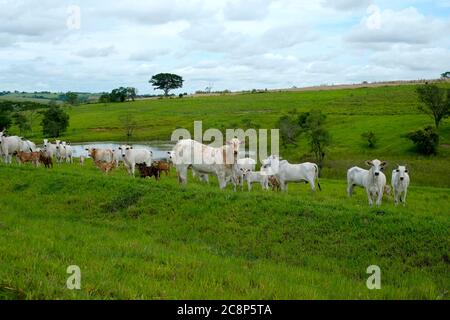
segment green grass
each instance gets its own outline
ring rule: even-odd
[[[411,186],[408,207],[394,208],[391,198],[386,200],[380,209],[369,209],[363,190],[357,190],[355,197],[347,200],[344,180],[322,180],[323,191],[312,194],[306,185],[290,185],[289,194],[265,192],[256,187],[254,192],[220,191],[214,181],[212,187],[191,181],[186,187],[179,186],[173,174],[160,182],[129,178],[123,169],[115,171],[111,176],[105,176],[89,162],[84,168],[74,165],[64,165],[51,169],[0,165],[0,184],[2,188],[0,199],[0,298],[53,299],[281,299],[447,299],[450,285],[450,248],[449,189]],[[65,289],[68,265],[79,265],[82,273],[82,288],[78,292]],[[379,265],[382,271],[382,289],[371,291],[366,288],[368,265]]]

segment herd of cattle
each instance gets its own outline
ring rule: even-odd
[[[209,175],[216,175],[221,190],[231,183],[236,191],[237,185],[243,190],[245,181],[250,192],[254,183],[259,183],[263,189],[267,189],[287,191],[289,182],[302,182],[309,183],[312,191],[316,191],[316,182],[320,191],[319,168],[316,164],[308,162],[299,164],[292,164],[276,155],[272,155],[262,161],[260,170],[256,171],[257,162],[251,158],[239,158],[242,142],[234,137],[223,146],[217,147],[208,146],[191,139],[185,139],[179,140],[173,149],[167,153],[167,160],[154,161],[152,151],[145,149],[136,149],[130,146],[124,145],[116,149],[89,148],[85,150],[98,168],[107,173],[123,164],[131,176],[135,176],[136,166],[141,177],[154,177],[159,180],[163,171],[168,175],[172,165],[176,168],[178,180],[181,184],[187,184],[188,170],[192,169],[192,175],[209,184]],[[42,162],[48,168],[53,166],[53,158],[59,164],[64,162],[73,163],[73,150],[69,143],[57,140],[53,144],[44,138],[42,149],[37,148],[33,142],[17,136],[8,136],[2,131],[0,135],[0,153],[5,163],[10,164],[14,155],[19,164],[31,161],[37,167]],[[361,186],[366,190],[370,206],[375,202],[377,206],[381,205],[384,193],[390,193],[391,187],[386,186],[386,177],[382,170],[388,163],[376,160],[366,162],[370,169],[366,170],[358,167],[351,167],[347,173],[347,194],[352,196],[354,186]],[[391,185],[394,193],[394,202],[396,206],[401,201],[405,206],[407,191],[410,180],[406,166],[398,166],[392,173]],[[80,165],[84,165],[85,157],[80,155],[79,159]]]

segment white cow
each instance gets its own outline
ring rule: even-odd
[[[116,167],[119,167],[120,162],[124,161],[123,160],[122,153],[122,149],[127,149],[125,148],[130,146],[123,145],[116,149],[113,149],[112,152],[112,161],[114,161],[116,165]]]
[[[92,158],[94,163],[97,161],[104,162],[111,162],[113,158],[113,155],[112,150],[108,149],[92,148],[87,148],[84,150],[88,151],[88,155]]]
[[[44,139],[44,144],[43,144],[45,151],[46,149],[47,156],[53,158],[55,155],[56,157],[57,149],[57,145],[48,142],[48,139]]]
[[[209,184],[209,175],[195,170],[195,169],[191,167],[192,169],[192,174],[193,178],[197,178],[201,181],[205,183]],[[167,160],[170,166],[174,165],[174,159],[175,151],[168,151],[167,154]]]
[[[36,152],[37,150],[36,145],[32,142],[30,140],[22,139],[21,144],[21,146],[20,151],[25,152]]]
[[[227,142],[227,144],[218,148],[204,145],[194,140],[188,139],[179,140],[174,149],[173,160],[176,167],[179,182],[185,184],[187,183],[187,172],[189,167],[196,171],[196,173],[207,174],[213,174],[217,176],[220,188],[224,189],[233,175],[234,166],[239,152],[239,148],[241,143],[236,137]]]
[[[63,146],[65,150],[64,155],[65,153],[65,158],[67,163],[73,163],[73,149],[70,143],[63,142]]]
[[[317,165],[318,164],[307,162],[299,164],[291,164],[285,160],[280,160],[282,159],[274,154],[267,159],[263,161],[263,171],[267,170],[269,166],[273,174],[276,178],[280,184],[281,189],[284,191],[288,191],[288,182],[304,182],[309,183],[312,191],[316,191],[315,183],[316,179],[320,191],[321,189],[319,178],[319,169]]]
[[[56,146],[56,159],[58,164],[59,164],[65,160],[65,149],[62,142],[60,140],[56,140],[55,142]]]
[[[153,156],[152,151],[145,149],[133,149],[133,147],[128,146],[124,148],[120,147],[119,146],[119,150],[121,150],[123,160],[129,174],[133,176],[135,175],[135,168],[136,164],[141,164],[145,163],[149,168],[152,164],[152,158]]]
[[[398,206],[399,201],[403,203],[404,207],[406,204],[407,191],[410,181],[410,179],[407,168],[404,166],[398,166],[398,169],[393,170],[391,180],[392,189],[394,190],[394,198],[395,206]]]
[[[366,164],[371,168],[367,170],[357,167],[353,167],[348,170],[347,175],[347,181],[348,185],[347,190],[349,196],[351,197],[353,192],[353,186],[359,186],[364,187],[367,193],[369,205],[372,206],[376,196],[376,205],[380,206],[382,202],[382,199],[386,183],[386,176],[381,171],[388,163],[376,159],[371,161],[366,161]]]
[[[3,156],[4,160],[5,163],[10,164],[12,161],[12,155],[16,152],[20,151],[22,144],[22,140],[20,137],[16,136],[6,136],[2,130],[0,133],[0,144],[1,152]]]
[[[240,168],[239,170],[243,173],[242,174],[243,179],[247,181],[248,187],[248,191],[251,191],[253,182],[254,183],[260,183],[263,190],[268,190],[269,188],[269,176],[263,171],[256,172],[251,170],[252,169],[244,169]]]

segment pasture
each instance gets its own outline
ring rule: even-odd
[[[322,191],[313,194],[306,184],[290,184],[288,194],[262,190],[256,184],[251,192],[233,192],[230,186],[224,191],[219,190],[216,179],[211,177],[211,187],[189,177],[188,186],[179,186],[173,169],[169,178],[163,175],[161,181],[130,178],[122,167],[106,177],[88,160],[84,167],[74,164],[63,164],[52,169],[0,164],[0,298],[18,299],[310,299],[448,299],[450,284],[450,216],[449,207],[450,185],[450,129],[447,120],[440,127],[441,143],[438,156],[426,157],[416,155],[409,140],[403,137],[406,133],[432,123],[431,119],[418,112],[414,86],[401,86],[327,91],[275,92],[175,99],[151,100],[112,104],[83,105],[66,109],[70,116],[70,127],[62,139],[74,142],[93,141],[124,141],[124,132],[118,117],[127,113],[133,113],[139,125],[132,139],[136,141],[168,140],[175,127],[191,129],[195,120],[203,120],[203,127],[227,128],[240,127],[249,121],[262,128],[274,128],[279,117],[290,112],[302,112],[317,108],[327,114],[327,124],[333,139],[321,176]],[[369,208],[364,189],[357,189],[353,199],[347,199],[345,174],[350,165],[364,166],[364,161],[375,158],[388,161],[387,178],[397,162],[409,165],[411,179],[407,206],[394,207],[392,197],[385,197],[381,208]],[[294,163],[310,158],[306,140],[301,136],[296,146],[282,147],[280,155]],[[77,264],[82,271],[81,290],[66,289],[66,267]],[[366,268],[377,264],[381,269],[382,290],[368,290]],[[378,148],[368,149],[361,138],[362,132],[373,130],[379,138]],[[31,140],[38,142],[43,138],[35,126]]]
[[[65,164],[50,170],[28,166],[0,166],[2,193],[0,200],[0,297],[35,299],[213,299],[242,298],[261,299],[447,299],[450,284],[449,249],[450,244],[449,189],[411,186],[408,207],[393,208],[392,198],[387,198],[380,209],[368,208],[365,192],[359,188],[351,201],[346,198],[345,181],[322,179],[323,191],[312,194],[307,185],[290,185],[289,194],[266,192],[256,185],[252,192],[219,191],[215,181],[211,187],[191,180],[186,187],[179,186],[174,174],[160,181],[129,178],[124,169],[117,170],[110,176],[105,176],[89,161],[85,167]],[[65,286],[68,275],[65,269],[70,265],[79,265],[82,273],[82,290],[69,291]],[[370,291],[366,286],[366,268],[371,265],[379,265],[382,271],[382,289]]]

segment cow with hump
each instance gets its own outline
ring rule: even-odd
[[[197,174],[214,174],[218,179],[220,188],[223,189],[227,186],[227,181],[231,181],[233,177],[240,146],[243,142],[236,138],[233,138],[224,145],[220,147],[216,147],[208,146],[191,139],[183,139],[179,141],[174,148],[172,158],[177,171],[179,182],[183,184],[187,184],[188,168],[191,167]]]
[[[372,206],[375,200],[377,206],[381,206],[384,191],[386,183],[386,177],[382,171],[387,165],[387,162],[376,159],[371,161],[366,161],[366,164],[370,167],[369,171],[358,167],[354,167],[350,168],[347,172],[347,192],[349,197],[351,197],[353,193],[354,186],[360,186],[365,188],[368,197],[369,205]]]

